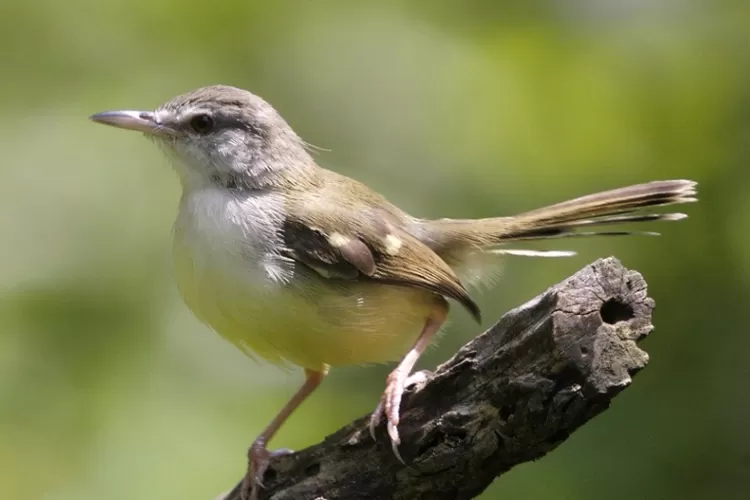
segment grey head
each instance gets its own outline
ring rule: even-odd
[[[301,179],[316,166],[306,150],[306,143],[300,139],[275,109],[264,100],[248,91],[224,85],[217,85],[198,89],[171,99],[152,111],[133,111],[123,110],[102,112],[89,117],[95,122],[141,132],[159,144],[168,154],[181,178],[184,188],[193,189],[209,186],[219,186],[234,189],[266,189],[285,183],[288,178]]]

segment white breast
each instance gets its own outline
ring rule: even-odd
[[[279,229],[283,218],[283,201],[277,194],[261,193],[244,193],[239,195],[227,190],[212,188],[205,188],[197,191],[185,193],[181,201],[179,214],[174,227],[175,253],[187,253],[192,263],[193,272],[198,274],[213,273],[225,274],[262,289],[273,288],[290,280],[293,270],[292,265],[280,257],[274,250],[281,248]]]

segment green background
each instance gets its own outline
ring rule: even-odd
[[[750,335],[747,316],[750,292],[750,5],[747,1],[655,1],[585,0],[537,2],[414,0],[368,2],[311,0],[259,1],[135,0],[5,1],[0,4],[0,257],[0,499],[213,499],[242,476],[246,446],[302,381],[302,374],[252,362],[193,319],[176,293],[171,266],[170,229],[179,195],[178,181],[159,151],[138,135],[95,125],[86,116],[110,108],[152,108],[174,95],[206,84],[225,83],[251,89],[271,102],[305,140],[331,151],[318,154],[319,163],[364,181],[416,215],[466,217],[505,215],[601,189],[662,178],[690,178],[700,181],[701,203],[686,207],[690,220],[662,226],[664,237],[550,242],[537,248],[578,250],[575,259],[509,259],[501,285],[479,297],[489,326],[492,320],[598,257],[613,254],[645,275],[657,304],[655,334],[643,343],[652,361],[611,407],[543,460],[514,469],[490,487],[481,499],[747,499],[750,482]],[[375,406],[388,369],[382,366],[337,370],[273,440],[277,447],[304,448]],[[457,307],[452,326],[419,366],[433,367],[480,330]]]

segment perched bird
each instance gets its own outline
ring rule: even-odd
[[[248,354],[277,363],[290,363],[304,368],[306,382],[250,446],[248,473],[243,484],[243,498],[256,497],[271,455],[266,445],[287,418],[320,384],[332,366],[401,360],[387,378],[385,391],[371,418],[371,431],[384,419],[397,457],[399,407],[405,383],[419,357],[446,319],[451,299],[480,319],[480,310],[465,286],[490,276],[492,264],[501,254],[560,256],[572,253],[505,250],[497,247],[511,241],[593,235],[622,235],[634,233],[606,229],[618,223],[683,219],[684,213],[643,213],[642,208],[696,201],[695,182],[684,180],[656,181],[593,194],[510,217],[496,217],[473,220],[447,219],[431,220],[412,217],[363,184],[317,165],[306,145],[271,105],[249,91],[227,86],[209,86],[178,96],[152,111],[108,111],[90,116],[94,122],[142,132],[169,154],[181,180],[183,191],[174,228],[173,253],[179,290],[187,305],[199,319]]]

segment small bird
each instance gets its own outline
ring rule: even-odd
[[[451,300],[461,305],[479,322],[480,310],[466,288],[492,278],[500,255],[563,257],[574,253],[503,249],[500,245],[521,240],[638,233],[606,229],[618,223],[681,220],[685,214],[643,212],[644,208],[696,201],[696,182],[685,180],[656,181],[593,194],[510,217],[430,220],[411,216],[363,184],[317,165],[308,146],[270,104],[247,90],[217,84],[176,97],[152,111],[107,111],[90,116],[94,122],[142,132],[169,155],[183,187],[173,234],[173,255],[179,292],[196,317],[251,357],[258,356],[274,363],[303,367],[306,381],[250,446],[248,471],[242,486],[242,497],[256,499],[271,456],[289,451],[270,452],[266,446],[286,419],[321,384],[330,367],[401,360],[387,378],[385,390],[369,422],[372,434],[384,418],[392,446],[399,460],[399,408],[405,384],[417,360],[446,320]]]

